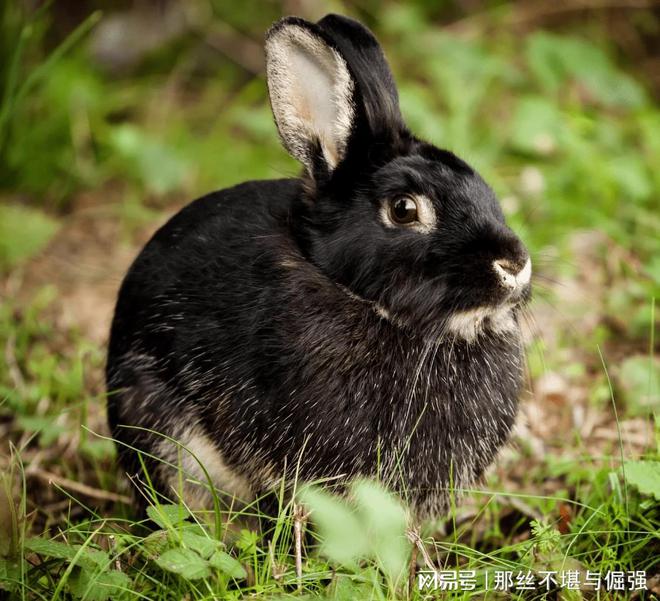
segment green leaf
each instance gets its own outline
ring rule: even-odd
[[[353,601],[357,599],[369,599],[378,598],[375,594],[372,582],[355,582],[349,575],[343,574],[337,574],[333,582],[328,589],[328,599],[335,601]]]
[[[184,522],[190,515],[187,509],[181,505],[167,504],[154,506],[148,506],[147,511],[148,517],[159,526],[164,529],[170,528]]]
[[[247,573],[243,566],[234,558],[226,552],[218,550],[210,558],[209,563],[211,566],[219,570],[225,574],[237,580],[246,579]]]
[[[86,557],[88,558],[100,567],[106,569],[110,563],[110,558],[108,553],[102,549],[98,549],[86,547],[85,552]],[[80,548],[80,545],[75,545],[74,547],[76,550]]]
[[[356,482],[352,488],[353,495],[356,500],[361,517],[361,522],[366,525],[368,531],[370,546],[373,554],[378,560],[383,571],[395,581],[407,567],[410,544],[406,536],[407,517],[403,506],[389,493],[376,483],[364,480]]]
[[[556,92],[566,76],[563,66],[556,56],[555,50],[556,46],[554,36],[545,32],[539,32],[529,36],[526,45],[526,57],[527,63],[532,73],[538,80],[542,88],[551,92]]]
[[[660,502],[660,461],[625,461],[625,475],[627,482],[637,488],[641,494],[653,497]]]
[[[354,566],[357,559],[367,553],[369,546],[366,530],[360,522],[352,509],[347,506],[345,502],[322,490],[310,487],[301,492],[301,499],[312,511],[311,518],[317,526],[323,539],[322,550],[325,555],[338,563],[350,566]]]
[[[41,211],[26,207],[13,205],[0,204],[0,271],[9,269],[32,257],[43,249],[59,228],[59,223]]]
[[[18,415],[16,421],[20,428],[27,432],[39,432],[39,445],[43,448],[49,447],[56,440],[59,435],[67,430],[70,426],[55,423],[52,416],[24,415]]]
[[[181,157],[175,148],[151,136],[143,130],[131,125],[123,125],[113,129],[109,140],[117,155],[124,162],[123,169],[130,172],[138,179],[147,190],[156,194],[164,194],[181,188],[190,171],[189,161]]]
[[[33,552],[45,557],[57,558],[59,559],[72,560],[76,554],[76,549],[74,546],[52,540],[39,538],[28,538],[23,541],[23,546],[25,550]]]
[[[158,530],[149,534],[143,541],[143,546],[146,552],[151,556],[159,556],[169,545],[169,533],[165,530]]]
[[[69,577],[68,584],[70,592],[77,597],[82,598],[86,601],[105,601],[110,598],[116,598],[122,594],[125,590],[130,590],[132,583],[131,579],[127,575],[122,572],[116,571],[93,571],[78,569]]]
[[[72,562],[82,545],[71,545],[57,541],[40,538],[28,538],[23,541],[24,549],[38,554],[44,557],[54,558]],[[105,551],[89,547],[85,547],[83,553],[77,558],[76,563],[83,568],[95,570],[99,567],[106,568],[110,562],[109,555]]]
[[[0,590],[11,591],[16,590],[20,582],[21,576],[21,560],[0,558]]]
[[[258,534],[255,531],[243,528],[240,532],[238,539],[234,544],[239,549],[246,555],[251,555],[256,552],[257,545],[259,538]]]
[[[164,570],[175,573],[187,580],[194,580],[202,578],[207,578],[210,574],[209,563],[194,551],[189,549],[180,548],[178,549],[172,549],[163,553],[160,557],[156,559],[156,563]]]
[[[113,441],[102,439],[95,439],[82,441],[79,448],[80,453],[86,457],[96,460],[104,460],[114,458],[116,453],[116,447]]]
[[[201,556],[207,560],[222,544],[220,541],[185,530],[180,535],[185,546],[196,551]]]

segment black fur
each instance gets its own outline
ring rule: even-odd
[[[406,130],[399,108],[398,93],[394,80],[381,48],[372,33],[358,22],[339,15],[330,14],[320,20],[318,25],[330,38],[334,46],[344,57],[357,84],[357,92],[356,103],[360,110],[365,121],[363,125],[366,133],[370,134],[370,145],[376,140],[391,143],[398,134]]]
[[[514,421],[522,375],[523,353],[516,323],[520,304],[529,298],[529,285],[514,298],[501,286],[491,265],[498,258],[522,267],[528,253],[507,226],[494,194],[476,172],[456,156],[417,139],[403,126],[392,76],[375,37],[358,23],[332,14],[310,27],[342,54],[354,77],[357,114],[345,157],[334,170],[309,182],[296,179],[244,183],[192,202],[158,231],[136,259],[122,284],[112,327],[107,366],[109,420],[124,468],[131,474],[142,472],[134,448],[159,456],[161,437],[125,425],[156,430],[174,438],[194,425],[210,439],[230,470],[249,483],[254,494],[267,492],[283,475],[289,480],[376,475],[406,494],[420,516],[446,511],[449,485],[468,486],[478,479],[507,438]],[[427,234],[404,227],[386,227],[380,217],[384,200],[415,193],[432,200],[438,226]],[[486,316],[476,338],[466,340],[450,329],[452,317],[469,310],[500,307],[511,302],[514,327],[502,331]],[[167,472],[149,457],[146,464],[162,493],[171,495]]]

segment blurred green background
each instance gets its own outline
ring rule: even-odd
[[[215,0],[2,2],[0,50],[0,272],[21,274],[55,237],[71,238],[63,226],[82,211],[96,211],[97,220],[119,225],[121,237],[107,241],[109,257],[122,244],[133,254],[148,232],[179,206],[200,195],[247,179],[295,176],[300,167],[281,149],[270,113],[263,74],[262,35],[282,15],[295,14],[314,20],[333,10],[359,18],[374,30],[385,49],[400,88],[403,112],[414,132],[440,146],[449,148],[476,166],[497,192],[511,223],[533,251],[538,297],[553,306],[555,313],[577,319],[588,310],[597,315],[584,330],[560,332],[558,346],[591,345],[611,341],[626,355],[647,352],[653,329],[653,301],[660,288],[660,112],[656,101],[660,85],[660,7],[654,0],[619,2],[574,0],[517,2],[474,0],[395,2],[356,1],[248,0],[238,3]],[[552,353],[542,359],[529,358],[533,375],[542,373],[546,363],[575,363]],[[567,278],[582,284],[577,294],[557,295],[556,282]],[[647,368],[628,367],[632,380],[645,381]],[[86,254],[83,241],[75,251]],[[114,290],[103,293],[112,302]]]
[[[149,219],[149,211],[178,197],[190,198],[246,179],[294,175],[298,169],[279,146],[267,103],[261,44],[265,29],[281,15],[294,13],[315,19],[330,11],[346,13],[365,21],[382,40],[400,87],[403,111],[415,132],[473,162],[498,192],[515,226],[535,250],[560,246],[576,228],[595,228],[638,254],[645,274],[657,284],[660,280],[660,259],[657,255],[660,117],[654,97],[660,83],[658,8],[654,2],[501,2],[474,0],[397,2],[329,2],[246,0],[237,4],[218,0],[107,2],[64,1],[50,2],[3,2],[0,65],[0,189],[5,202],[0,259],[5,268],[13,265],[53,228],[49,224],[71,212],[81,191],[120,187],[127,219]],[[42,209],[50,218],[16,208]],[[26,226],[34,240],[15,234]]]

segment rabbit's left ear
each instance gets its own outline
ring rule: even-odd
[[[289,153],[305,165],[310,175],[314,174],[320,159],[329,173],[344,159],[355,118],[354,90],[355,84],[344,59],[336,49],[327,35],[316,25],[295,17],[288,17],[275,24],[268,33],[266,39],[267,77],[271,106],[282,142]]]

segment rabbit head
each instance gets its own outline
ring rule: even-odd
[[[452,333],[471,340],[484,330],[502,331],[516,329],[516,311],[530,296],[531,263],[527,249],[507,226],[496,196],[479,174],[461,159],[414,136],[405,125],[399,108],[398,93],[384,54],[372,33],[356,21],[330,14],[315,24],[292,16],[277,22],[268,33],[266,43],[268,85],[272,109],[283,146],[303,164],[306,193],[290,216],[294,234],[307,258],[347,292],[373,305],[383,317],[423,335],[441,336]]]

